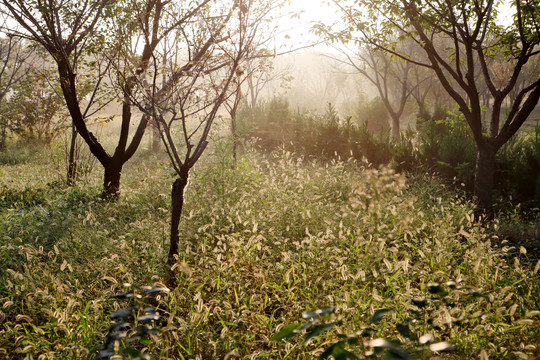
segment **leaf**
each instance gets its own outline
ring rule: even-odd
[[[149,314],[138,317],[138,319],[136,320],[143,322],[159,320],[160,317],[159,314],[155,313],[151,314]]]
[[[420,343],[422,344],[426,344],[430,343],[434,341],[434,336],[431,334],[426,334],[422,336],[421,336],[419,340]]]
[[[373,315],[370,319],[369,322],[370,324],[379,322],[384,316],[390,312],[394,311],[393,310],[392,308],[388,308],[386,309],[380,309],[375,311]]]
[[[366,337],[368,337],[372,335],[372,333],[376,332],[376,330],[372,328],[364,326],[361,329],[361,336]]]
[[[120,351],[121,354],[130,356],[133,360],[143,359],[145,360],[150,359],[148,355],[144,353],[140,352],[140,351],[130,347],[125,347],[127,348],[122,348]]]
[[[125,299],[130,298],[134,296],[132,293],[123,292],[121,293],[115,294],[110,297],[112,298],[121,299]]]
[[[126,322],[120,321],[121,322],[117,322],[110,326],[109,331],[110,332],[115,332],[124,328],[129,327],[130,324]]]
[[[124,319],[128,317],[132,314],[133,307],[127,307],[129,308],[117,310],[110,314],[110,317],[114,319],[117,318]]]
[[[358,359],[358,357],[353,353],[345,349],[345,344],[342,340],[333,344],[326,349],[319,357],[319,359],[325,359],[331,356],[336,360]]]
[[[319,357],[319,359],[325,359],[329,357],[330,356],[334,356],[335,358],[336,353],[338,354],[345,349],[345,344],[342,340],[333,344],[327,348],[325,350]]]
[[[162,293],[169,293],[170,291],[169,289],[164,287],[160,288],[158,288],[151,286],[141,286],[142,291],[147,294]]]
[[[98,359],[110,357],[110,356],[115,355],[115,352],[108,350],[102,350],[96,354],[95,359]]]
[[[433,294],[439,294],[441,291],[442,293],[442,287],[437,283],[428,283],[427,286],[429,292]]]
[[[397,331],[403,336],[407,338],[412,338],[413,336],[408,324],[397,323],[396,326]]]
[[[305,335],[304,340],[304,344],[306,343],[313,338],[319,335],[323,332],[332,329],[335,324],[335,322],[331,322],[329,323],[323,323],[315,326]]]
[[[329,306],[325,307],[321,308],[323,309],[311,310],[307,310],[302,313],[302,317],[307,320],[315,317],[322,316],[334,313],[335,311],[335,307],[332,307]]]
[[[316,313],[320,316],[328,315],[334,313],[335,311],[335,307],[327,306],[320,309],[316,310]]]
[[[298,331],[297,330],[300,326],[300,324],[290,324],[281,329],[279,332],[272,336],[270,340],[273,341],[277,341],[292,337],[296,335],[297,335]]]
[[[448,342],[438,342],[440,343],[435,343],[430,345],[430,350],[434,352],[451,352],[456,350],[456,347],[452,344]]]
[[[369,342],[369,346],[376,348],[384,349],[388,350],[393,357],[391,359],[410,359],[410,355],[404,350],[400,347],[393,343],[385,339],[379,338]]]
[[[108,335],[108,341],[106,342],[110,342],[110,340],[116,341],[119,340],[123,339],[127,336],[127,332],[119,332],[112,334]]]
[[[302,314],[302,318],[307,319],[305,320],[310,319],[316,317],[317,317],[317,313],[315,311],[311,310],[305,310]]]
[[[151,327],[151,326],[146,325],[144,326],[140,326],[136,328],[136,329],[139,334],[146,335],[154,335],[160,333],[161,331],[160,329]]]

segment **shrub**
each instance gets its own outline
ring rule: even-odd
[[[367,124],[365,123],[357,128],[353,133],[353,138],[355,141],[357,154],[366,158],[369,163],[376,167],[390,162],[391,158],[391,145],[389,132],[379,134],[375,134],[369,129]]]
[[[392,168],[398,172],[410,172],[414,171],[419,168],[420,165],[418,157],[418,151],[416,147],[414,133],[409,131],[403,135],[400,141],[394,144],[391,151],[392,155]]]
[[[385,134],[390,131],[389,116],[388,112],[381,98],[380,97],[376,97],[366,103],[362,103],[358,108],[357,113],[357,118],[360,124],[366,124],[367,128],[372,132],[376,134]]]
[[[508,193],[515,197],[518,201],[526,203],[534,207],[540,206],[540,127],[537,127],[514,137],[499,153],[501,159],[499,169],[503,172],[499,178],[506,178],[510,181],[499,185],[501,193]]]

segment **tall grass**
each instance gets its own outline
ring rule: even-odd
[[[484,351],[491,358],[522,358],[538,354],[539,300],[538,265],[523,265],[529,255],[504,243],[493,230],[474,222],[472,204],[435,178],[421,176],[408,178],[385,167],[378,169],[366,168],[356,162],[333,160],[322,162],[305,159],[283,149],[261,154],[246,147],[237,163],[232,162],[223,145],[206,155],[205,161],[197,166],[188,188],[182,226],[181,261],[175,266],[179,287],[158,299],[160,335],[153,335],[157,341],[136,346],[156,359],[220,359],[233,353],[244,359],[307,359],[321,353],[326,339],[318,339],[306,346],[269,340],[275,332],[299,317],[303,310],[333,305],[343,322],[337,331],[344,333],[359,331],[374,310],[389,307],[397,310],[383,320],[371,337],[401,338],[389,325],[402,321],[413,298],[424,295],[427,283],[452,281],[477,291],[481,298],[458,293],[455,307],[437,309],[436,324],[445,325],[433,335],[456,342],[459,358],[474,358]],[[100,348],[111,323],[108,314],[122,305],[109,296],[123,290],[122,284],[158,285],[163,282],[168,233],[170,170],[164,157],[147,155],[125,167],[122,195],[118,203],[103,202],[98,198],[99,185],[82,188],[45,185],[50,182],[46,166],[30,169],[20,165],[2,169],[8,178],[23,170],[30,175],[21,188],[6,182],[0,197],[0,298],[0,359],[91,359]],[[419,335],[427,329],[415,328]]]

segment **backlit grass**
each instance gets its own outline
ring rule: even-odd
[[[393,325],[403,319],[414,298],[426,295],[427,283],[452,281],[469,290],[452,294],[456,306],[434,309],[434,325],[447,324],[440,329],[412,324],[410,329],[421,335],[430,331],[440,340],[453,340],[459,351],[452,358],[475,358],[484,353],[493,358],[525,358],[538,353],[539,304],[538,265],[530,267],[529,253],[506,245],[492,226],[484,227],[474,221],[472,205],[431,177],[406,178],[387,169],[365,169],[352,162],[311,162],[279,150],[265,156],[247,149],[235,165],[223,146],[219,152],[205,154],[204,162],[193,169],[181,226],[181,258],[175,269],[179,287],[159,297],[162,317],[157,324],[164,331],[149,345],[137,345],[155,359],[221,359],[234,350],[241,359],[305,359],[321,353],[328,335],[304,346],[299,342],[270,342],[270,338],[283,326],[298,321],[303,310],[333,305],[343,323],[335,330],[347,334],[360,330],[376,309],[394,308],[375,329],[371,337],[400,338]],[[144,154],[127,165],[122,178],[122,194],[117,204],[99,200],[100,172],[80,187],[67,188],[54,182],[49,165],[40,162],[3,166],[0,206],[0,359],[91,359],[100,348],[111,322],[107,314],[125,304],[109,297],[123,289],[122,284],[157,285],[165,282],[171,176],[166,157]],[[463,326],[452,325],[454,320],[462,320]],[[483,296],[470,296],[472,289]]]

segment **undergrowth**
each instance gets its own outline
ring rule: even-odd
[[[433,309],[435,324],[445,325],[432,333],[437,340],[454,342],[458,358],[477,358],[481,353],[493,358],[519,359],[539,354],[538,264],[527,262],[529,254],[496,237],[492,229],[474,221],[472,204],[435,178],[424,176],[406,177],[383,167],[378,170],[362,167],[353,161],[308,161],[283,150],[259,155],[247,148],[235,164],[225,151],[205,155],[206,160],[195,168],[187,192],[181,227],[181,260],[174,266],[179,286],[157,300],[160,317],[155,325],[163,331],[149,336],[156,340],[136,345],[138,350],[149,354],[154,359],[219,359],[236,356],[243,359],[307,359],[321,354],[331,338],[316,337],[307,345],[269,341],[275,333],[298,318],[304,310],[332,306],[341,321],[334,331],[342,334],[357,333],[377,309],[392,308],[375,332],[364,337],[365,342],[380,337],[403,341],[394,325],[405,321],[416,297],[423,296],[429,283],[454,283],[482,295],[477,297],[455,293],[456,306]],[[133,162],[122,174],[122,195],[116,204],[99,199],[99,175],[88,186],[68,188],[52,182],[46,166],[29,168],[24,164],[1,169],[10,180],[19,170],[32,175],[16,183],[2,181],[0,205],[0,359],[92,359],[103,346],[111,323],[108,315],[121,307],[109,297],[122,291],[124,283],[153,286],[164,283],[168,231],[171,172],[164,157],[151,155],[142,162]],[[420,336],[426,330],[419,325],[412,327]]]

